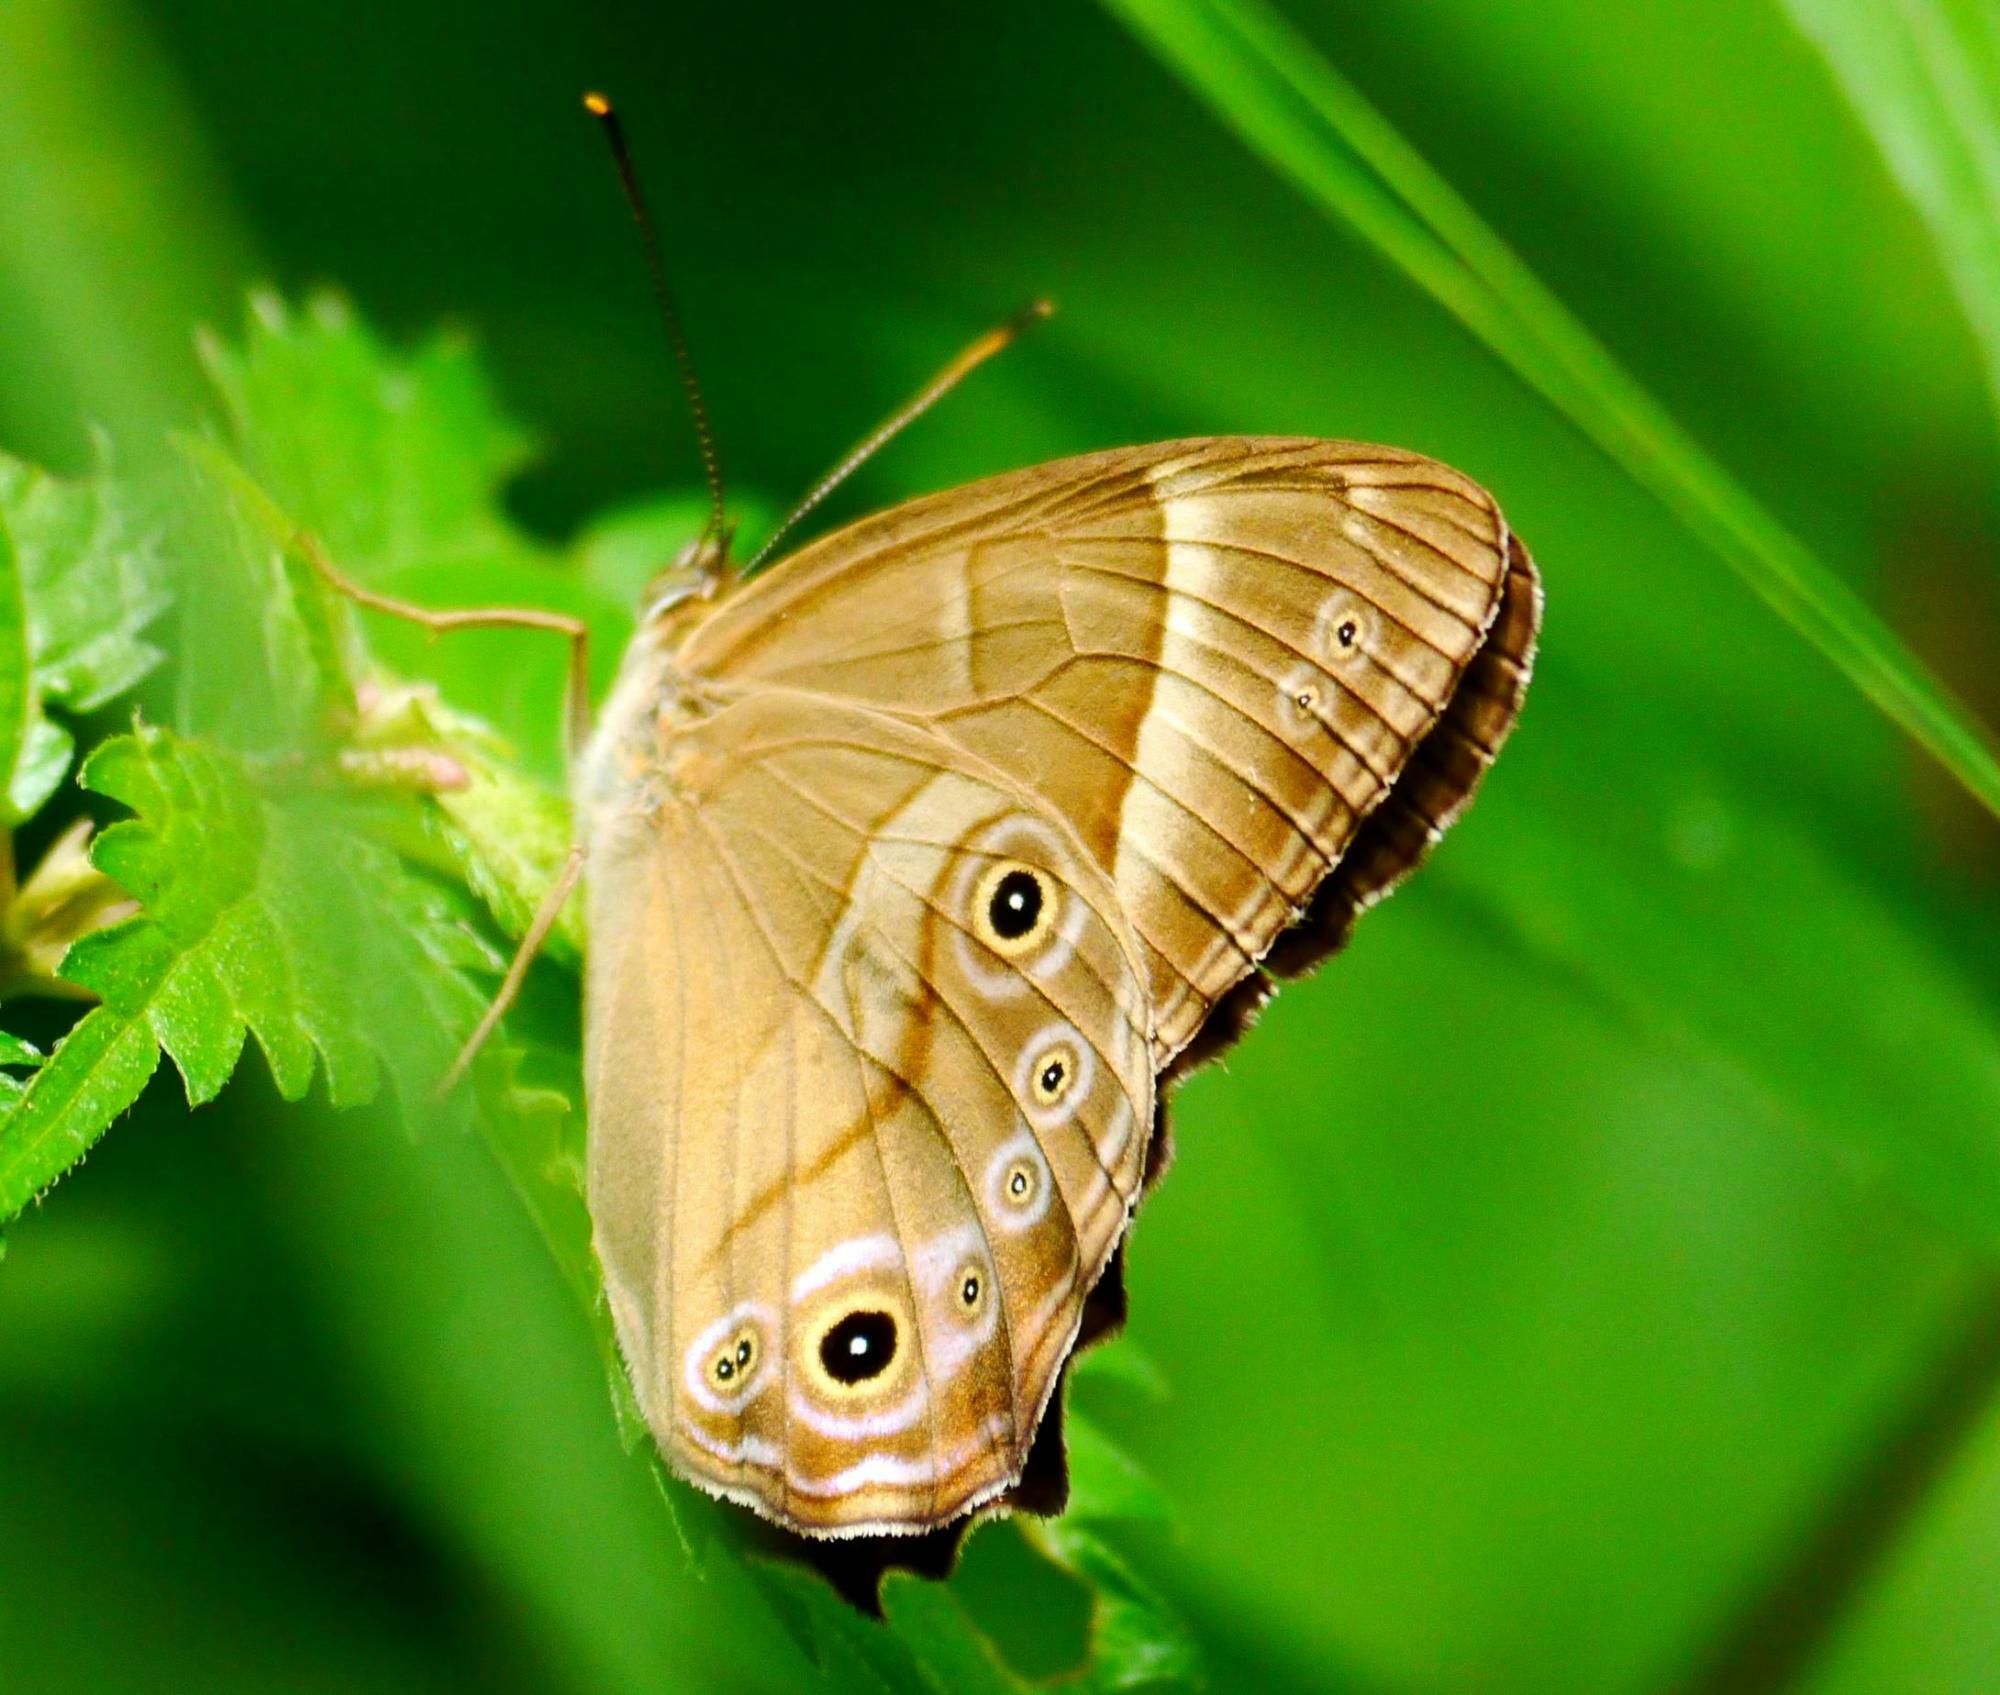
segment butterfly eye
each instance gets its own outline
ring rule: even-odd
[[[819,1342],[819,1360],[828,1377],[841,1386],[851,1386],[877,1378],[894,1362],[898,1341],[895,1319],[887,1312],[863,1309],[846,1314],[827,1329]]]
[[[1004,957],[1018,958],[1040,945],[1054,923],[1057,891],[1046,873],[1017,861],[1000,861],[988,870],[976,889],[973,918],[979,940]]]

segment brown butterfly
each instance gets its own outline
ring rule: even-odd
[[[1457,472],[1405,451],[1299,438],[1206,438],[1099,453],[1015,472],[907,503],[818,540],[753,578],[728,571],[720,486],[696,394],[716,516],[701,543],[658,583],[577,778],[580,845],[474,1042],[498,1017],[580,865],[588,862],[588,1196],[608,1302],[640,1407],[676,1472],[806,1537],[913,1536],[1022,1499],[1031,1456],[1061,1447],[1049,1409],[1095,1304],[1116,1314],[1107,1271],[1148,1181],[1164,1165],[1163,1084],[1237,1035],[1280,977],[1310,969],[1413,867],[1468,802],[1515,720],[1528,679],[1541,608],[1536,570],[1487,493]],[[978,342],[805,504],[1009,339],[1017,323]],[[652,236],[610,108],[597,101],[648,246]],[[432,622],[506,620],[510,614],[425,614],[342,584],[364,600]]]
[[[1062,460],[916,500],[820,539],[755,579],[662,604],[637,635],[581,776],[590,881],[587,1046],[590,1209],[615,1326],[647,1421],[678,1472],[808,1536],[923,1532],[1004,1496],[1018,1481],[1085,1312],[1141,1196],[1166,1073],[1219,1019],[1228,1034],[1268,991],[1265,971],[1306,969],[1415,864],[1466,803],[1516,717],[1540,609],[1534,567],[1483,490],[1432,461],[1394,450],[1303,439],[1206,438]]]

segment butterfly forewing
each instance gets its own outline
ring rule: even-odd
[[[652,1429],[683,1473],[805,1532],[917,1531],[945,1522],[1011,1486],[1143,1181],[1158,1075],[1283,937],[1291,966],[1316,956],[1416,861],[1469,797],[1519,708],[1540,610],[1532,566],[1475,484],[1412,454],[1319,441],[1216,439],[1108,453],[1011,474],[897,508],[819,541],[693,619],[643,630],[585,771],[592,883],[588,1038],[591,1206],[617,1330]]]
[[[733,598],[697,631],[679,657],[686,670],[740,686],[774,682],[856,700],[932,728],[947,744],[988,761],[1067,818],[1112,881],[1140,945],[1154,1002],[1154,1055],[1163,1064],[1293,921],[1438,720],[1496,618],[1507,582],[1510,536],[1489,496],[1438,463],[1394,450],[1315,440],[1220,438],[1104,453],[1015,473],[907,504],[819,541]],[[1529,577],[1526,643],[1532,647],[1535,591]]]

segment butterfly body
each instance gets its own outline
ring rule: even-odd
[[[581,772],[593,936],[587,1000],[590,1201],[611,1310],[639,1400],[664,1453],[692,1481],[809,1536],[916,1533],[950,1522],[1013,1489],[1145,1180],[1164,1073],[1233,1029],[1274,966],[1300,967],[1410,868],[1468,798],[1519,708],[1540,611],[1534,570],[1482,490],[1432,462],[1390,450],[1294,439],[1214,438],[1089,456],[991,479],[864,519],[714,598],[678,591],[645,623]]]

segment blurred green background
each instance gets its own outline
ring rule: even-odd
[[[1130,1334],[1171,1386],[1164,1407],[1096,1384],[1090,1409],[1167,1487],[1179,1523],[1120,1543],[1193,1621],[1219,1689],[1987,1691],[2000,1686],[2000,927],[1995,830],[1794,633],[1448,317],[1255,161],[1108,14],[1082,4],[332,6],[213,0],[0,0],[0,444],[75,470],[100,424],[132,455],[204,406],[191,328],[239,324],[248,286],[336,283],[397,336],[462,323],[543,447],[515,507],[548,533],[692,475],[693,458],[616,185],[576,97],[604,85],[633,129],[736,488],[781,505],[973,332],[1038,293],[1062,313],[861,475],[841,512],[1072,450],[1185,433],[1305,431],[1418,447],[1493,487],[1547,576],[1545,655],[1517,741],[1436,862],[1177,1103],[1179,1163],[1136,1227]],[[587,1330],[483,1148],[278,1104],[253,1065],[217,1106],[189,1116],[166,1075],[77,1175],[12,1232],[0,1282],[0,1689],[718,1691],[793,1687],[802,1662],[733,1566],[694,1578],[645,1470],[620,1453]],[[1779,0],[1294,3],[1287,10],[1680,418],[1992,719],[2000,716],[1995,397],[1931,236]],[[1015,1604],[992,1532],[975,1535],[965,1583]]]

